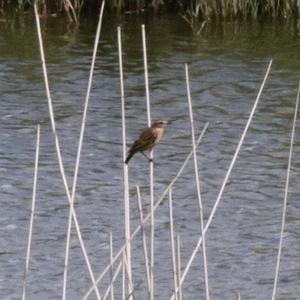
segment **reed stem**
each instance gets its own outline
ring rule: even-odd
[[[176,258],[175,247],[174,229],[173,210],[173,205],[172,194],[172,190],[170,187],[169,192],[169,212],[170,232],[170,239],[171,249],[172,261],[173,275],[174,287],[174,291],[178,290],[178,283]],[[178,300],[178,293],[175,294],[175,299]]]
[[[169,193],[170,187],[171,189],[181,175],[186,166],[191,158],[193,153],[193,151],[191,151],[187,156],[185,160],[175,176],[164,191],[159,199],[155,204],[153,209],[155,213],[155,211],[163,201],[168,193]],[[110,263],[108,266],[107,265],[97,279],[97,284],[100,284],[99,283],[110,269]],[[200,143],[207,129],[208,125],[208,123],[207,122],[201,132],[196,144],[197,148]],[[113,259],[113,263],[115,263],[118,258],[122,255],[125,248],[124,244],[115,255]],[[137,235],[143,226],[139,225],[134,231],[131,236],[130,241],[132,241]],[[89,296],[93,289],[92,286],[87,292],[83,298],[83,300],[86,300]],[[143,225],[144,225],[149,221],[150,217],[150,213],[144,218]]]
[[[35,209],[36,195],[37,181],[38,169],[39,159],[40,139],[40,125],[38,125],[37,128],[36,146],[35,157],[34,173],[33,188],[32,198],[31,213],[29,228],[28,239],[27,251],[26,258],[25,268],[23,281],[23,285],[22,300],[26,300],[26,285],[27,275],[29,270],[29,266],[31,247],[32,238],[33,224]]]
[[[288,196],[289,184],[291,166],[292,160],[294,141],[296,125],[298,109],[299,102],[300,88],[300,80],[299,82],[298,91],[295,106],[294,116],[291,135],[289,154],[287,170],[285,188],[282,217],[281,226],[280,238],[278,250],[277,260],[275,274],[273,289],[272,296],[272,300],[275,300],[278,281],[280,263],[283,241],[284,229],[285,225],[286,213]]]
[[[142,235],[143,243],[143,248],[145,264],[146,276],[147,283],[147,287],[149,298],[150,296],[150,278],[149,263],[148,256],[147,245],[146,236],[144,228],[144,221],[142,204],[139,185],[136,187],[137,191],[138,205],[139,209],[140,219],[140,223]]]
[[[114,265],[112,261],[113,261],[113,241],[112,234],[110,231],[109,236],[109,241],[110,257],[110,264],[111,262],[110,275],[111,279],[110,298],[112,300],[114,300],[114,287],[113,282],[114,284],[113,275],[113,267]],[[104,298],[105,300],[105,295]],[[120,264],[121,266],[121,263]]]
[[[123,253],[122,260],[122,300],[126,300],[126,276],[125,265],[124,260],[125,262],[125,256],[126,256],[124,252],[125,246],[122,252]],[[84,299],[86,299],[85,297]]]
[[[123,69],[122,52],[122,48],[121,29],[118,25],[118,47],[119,59],[120,81],[121,99],[122,121],[122,132],[123,154],[123,177],[124,199],[124,208],[125,240],[125,250],[128,266],[128,273],[127,271],[128,279],[128,294],[131,295],[132,291],[130,288],[130,283],[132,282],[131,259],[131,255],[130,232],[130,213],[129,190],[128,166],[125,162],[126,158],[126,139],[125,104],[124,88],[123,77]],[[133,299],[129,296],[129,300]]]
[[[100,36],[102,24],[103,13],[104,9],[105,1],[102,1],[102,5],[101,7],[97,29],[95,37],[93,53],[91,65],[86,96],[85,101],[84,109],[82,119],[81,127],[78,145],[76,161],[73,179],[71,199],[70,206],[68,221],[68,225],[66,243],[65,256],[64,269],[63,292],[62,299],[64,300],[66,299],[67,277],[69,257],[70,242],[70,238],[72,225],[72,210],[74,206],[75,195],[76,191],[78,175],[80,163],[81,153],[85,128],[87,114],[91,89],[95,64],[97,52]]]
[[[203,208],[201,196],[200,185],[199,175],[198,168],[198,162],[197,157],[195,137],[194,128],[193,112],[191,96],[189,80],[189,75],[188,66],[186,63],[185,65],[186,85],[189,110],[190,122],[192,141],[193,154],[194,164],[194,168],[196,184],[197,193],[199,210],[200,224],[201,235],[203,240],[202,243],[203,264],[204,268],[205,281],[205,285],[206,299],[208,300],[210,299],[209,292],[208,276],[206,252],[206,247],[204,231]]]
[[[237,158],[247,132],[252,120],[258,103],[264,87],[270,72],[271,67],[272,63],[272,60],[270,60],[266,73],[257,96],[246,124],[243,132],[239,141],[235,152],[232,159],[229,167],[227,171],[220,190],[218,194],[217,198],[210,215],[203,232],[204,236],[205,235],[210,225],[215,214],[220,201],[229,178],[232,170]],[[196,246],[194,249],[182,274],[181,281],[182,285],[184,281],[193,261],[198,250],[202,242],[202,235],[198,241]],[[174,295],[170,298],[174,300]]]
[[[44,52],[42,37],[41,33],[40,22],[37,8],[37,4],[35,1],[34,7],[38,38],[43,72],[46,92],[48,104],[50,118],[53,135],[54,135],[56,151],[59,164],[59,167],[63,182],[65,190],[70,206],[70,208],[74,222],[79,241],[88,269],[91,280],[93,284],[93,289],[94,289],[98,300],[101,300],[101,297],[97,287],[95,279],[83,240],[81,234],[80,228],[74,208],[72,205],[72,200],[70,192],[65,174],[62,158],[61,152],[60,145],[56,129],[52,101],[49,86],[47,71]]]
[[[106,300],[108,297],[110,293],[111,297],[113,294],[113,290],[114,282],[116,281],[117,277],[119,274],[121,270],[123,264],[121,263],[123,262],[120,262],[116,270],[111,279],[111,281],[109,286],[104,294],[103,299],[104,300]]]
[[[150,300],[154,300],[154,244],[155,230],[154,207],[154,173],[153,158],[154,154],[152,149],[150,152],[150,163],[149,161],[150,169],[150,225],[151,229],[150,248]],[[142,35],[143,51],[144,69],[145,83],[146,99],[147,113],[148,127],[152,126],[151,125],[151,109],[150,104],[149,85],[148,72],[147,55],[146,36],[145,29],[145,25],[142,25]]]
[[[177,248],[176,246],[177,256],[177,277],[178,283],[177,281],[178,291],[178,300],[182,300],[182,289],[180,279],[181,281],[181,259],[180,242],[180,236],[178,235],[176,236],[176,240]]]

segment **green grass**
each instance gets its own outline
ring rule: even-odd
[[[297,0],[106,0],[106,12],[119,14],[124,13],[139,13],[144,11],[151,12],[160,12],[171,11],[176,14],[180,14],[190,26],[194,32],[198,32],[202,30],[204,22],[211,20],[220,20],[224,21],[231,20],[235,20],[254,19],[266,17],[275,18],[298,18],[300,13],[300,2]],[[40,10],[47,13],[55,13],[64,12],[71,22],[77,22],[81,14],[87,11],[93,11],[97,12],[100,5],[100,1],[88,0],[68,0],[73,6],[64,5],[67,0],[40,0]],[[13,7],[17,10],[26,10],[32,7],[34,0],[0,0],[1,15],[5,14],[9,7]]]
[[[300,2],[296,0],[193,0],[188,6],[184,6],[183,18],[187,21],[193,31],[197,33],[202,29],[204,20],[220,20],[224,21],[252,19],[265,18],[263,17],[272,18],[298,18],[300,10]]]

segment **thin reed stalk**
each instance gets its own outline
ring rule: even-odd
[[[237,158],[247,132],[252,120],[255,111],[261,95],[267,79],[269,75],[272,63],[272,60],[270,60],[266,73],[257,96],[245,127],[234,154],[229,167],[227,171],[220,190],[218,194],[217,198],[210,215],[203,232],[204,236],[205,235],[210,225],[215,214],[220,201],[229,178],[232,170]],[[193,251],[181,277],[181,285],[184,281],[193,261],[198,250],[202,242],[202,235],[199,239],[197,244]],[[170,298],[174,300],[174,295]]]
[[[163,11],[171,11],[177,14],[183,13],[196,19],[218,19],[231,20],[236,18],[241,19],[264,17],[296,17],[299,12],[300,4],[298,0],[263,0],[209,0],[204,1],[198,0],[172,0],[174,1],[160,0],[145,1],[139,0],[112,0],[107,3],[107,11],[112,12],[121,13],[149,11],[150,5],[156,13],[161,7]],[[85,10],[90,11],[97,5],[97,1],[71,0],[44,0],[40,2],[42,7],[47,13],[47,7],[53,5],[52,10],[48,9],[48,13],[59,12],[63,9],[68,17],[70,22],[80,22],[80,17],[81,9],[85,7]],[[9,8],[20,9],[24,9],[32,4],[33,0],[0,0],[0,4],[4,15],[9,12]]]
[[[106,300],[110,294],[110,296],[114,295],[112,294],[114,283],[116,280],[122,268],[122,262],[120,262],[115,272],[111,278],[111,281],[109,286],[104,294],[103,299],[104,300]],[[110,299],[112,299],[111,297]]]
[[[63,292],[62,299],[65,300],[66,298],[67,279],[68,267],[69,255],[70,243],[70,239],[72,224],[72,210],[74,206],[74,202],[77,184],[78,175],[80,163],[81,153],[85,128],[86,121],[89,102],[91,88],[92,84],[94,69],[100,37],[105,1],[103,1],[100,12],[98,24],[95,37],[93,53],[91,64],[88,84],[85,101],[84,109],[83,113],[80,133],[78,145],[76,161],[73,179],[71,199],[69,212],[68,223],[67,236],[65,252],[64,273],[63,288]]]
[[[300,80],[299,82],[298,91],[295,106],[294,116],[291,135],[289,154],[287,170],[285,188],[285,190],[283,208],[282,217],[281,228],[279,244],[278,251],[276,267],[275,274],[274,283],[273,287],[272,300],[275,300],[278,281],[280,262],[282,249],[283,241],[284,229],[285,225],[286,213],[288,196],[289,184],[290,174],[292,159],[294,140],[296,125],[298,109],[300,90]]]
[[[187,164],[191,158],[193,152],[191,151],[186,158],[176,175],[165,190],[162,195],[159,199],[155,204],[154,208],[154,212],[157,209],[164,199],[168,193],[169,191],[173,186],[181,175]],[[109,270],[110,269],[110,265],[109,265],[105,267],[105,268],[97,279],[97,284],[98,284]],[[208,123],[206,123],[197,141],[197,148],[200,143],[207,129],[208,125]],[[124,244],[114,257],[113,259],[113,263],[115,263],[117,259],[121,256],[125,248]],[[130,240],[134,240],[133,239],[138,233],[141,229],[142,227],[143,226],[139,225],[132,234]],[[86,300],[94,288],[90,288],[82,300]],[[145,225],[146,223],[150,218],[150,213],[144,218],[143,225]]]
[[[170,239],[171,249],[172,263],[173,275],[174,287],[174,291],[178,290],[178,285],[177,270],[176,257],[175,248],[174,229],[173,211],[172,196],[172,190],[170,187],[169,192],[169,212],[170,232]],[[178,293],[175,294],[175,299],[178,300]]]
[[[118,25],[118,47],[119,59],[120,81],[121,99],[122,121],[122,131],[123,153],[123,177],[124,199],[124,215],[125,221],[124,219],[125,229],[125,250],[128,266],[128,283],[129,281],[128,288],[128,294],[131,295],[132,291],[130,288],[132,282],[131,259],[131,255],[130,232],[130,214],[129,191],[128,166],[125,162],[127,149],[126,148],[126,139],[125,104],[124,88],[123,77],[123,69],[122,52],[122,48],[121,29]],[[129,300],[133,298],[130,296]]]
[[[70,22],[75,22],[73,23],[78,24],[79,22],[80,11],[83,4],[83,2],[82,1],[82,5],[79,0],[75,0],[73,4],[70,0],[62,0],[62,3],[66,12]]]
[[[81,234],[80,228],[75,211],[72,205],[72,198],[70,192],[65,174],[64,167],[62,160],[60,145],[56,129],[52,101],[49,86],[47,71],[42,38],[40,24],[36,1],[34,7],[36,23],[39,43],[40,52],[43,71],[46,92],[48,104],[50,118],[52,130],[55,140],[55,144],[57,156],[59,164],[59,167],[63,182],[65,190],[70,206],[71,211],[79,241],[88,269],[91,280],[93,284],[93,289],[94,289],[98,300],[101,300],[101,297],[97,287],[95,279],[83,240]]]
[[[132,281],[128,280],[128,288],[127,290],[131,292],[127,295],[126,299],[129,299],[133,297],[133,288]],[[127,255],[124,255],[123,258],[123,262],[125,267],[125,271],[129,279],[129,266],[127,258]]]
[[[159,199],[155,204],[153,209],[154,211],[158,208],[165,198],[169,191],[173,186],[181,175],[187,164],[191,158],[193,153],[192,150],[187,156],[185,160],[175,176],[164,191]],[[110,263],[108,266],[107,265],[97,279],[96,283],[99,284],[100,282],[106,274],[110,269]],[[196,143],[197,147],[200,143],[207,129],[208,125],[208,123],[206,123]],[[115,263],[117,259],[119,259],[121,255],[122,255],[125,248],[124,244],[113,258],[113,263]],[[134,231],[131,236],[130,241],[132,241],[136,236],[142,228],[140,224]],[[92,291],[93,291],[93,287],[91,287],[87,292],[83,298],[83,300],[86,300],[89,296]],[[143,225],[144,225],[149,221],[150,217],[150,213],[144,218]]]
[[[109,241],[110,257],[110,264],[111,262],[110,275],[111,279],[110,298],[112,300],[114,300],[114,287],[113,282],[114,284],[113,275],[113,267],[114,265],[112,261],[113,261],[113,243],[112,234],[110,231],[109,236]],[[105,300],[105,295],[104,298]]]
[[[150,247],[150,300],[154,300],[154,242],[155,230],[154,207],[154,177],[153,154],[153,150],[151,150],[150,153],[150,210],[150,231],[151,229]],[[142,35],[143,51],[144,71],[145,83],[146,99],[147,113],[148,127],[152,126],[151,125],[151,114],[150,101],[149,88],[148,71],[147,56],[146,35],[145,30],[145,26],[143,23],[142,27]]]
[[[32,238],[33,224],[35,209],[36,195],[37,181],[38,169],[39,159],[40,139],[40,126],[38,123],[37,130],[36,144],[35,159],[34,171],[33,188],[32,199],[31,210],[31,214],[29,227],[28,240],[26,259],[24,275],[23,280],[23,285],[22,300],[26,300],[26,283],[29,266],[31,247]]]
[[[147,119],[148,125],[150,128],[151,122],[151,110],[150,101],[149,84],[148,71],[147,54],[146,35],[145,30],[145,26],[144,23],[141,27],[142,31],[142,35],[143,53],[144,68],[145,86],[146,99],[147,115]]]
[[[196,184],[197,193],[199,210],[200,224],[201,235],[203,240],[202,243],[203,264],[204,268],[205,281],[205,285],[206,299],[209,300],[210,298],[209,294],[208,273],[207,267],[206,248],[205,238],[204,231],[203,208],[202,201],[201,197],[200,184],[198,169],[198,164],[195,139],[194,126],[193,113],[191,95],[189,81],[189,77],[188,66],[186,63],[185,65],[186,85],[189,110],[190,121],[192,140],[193,156],[194,164],[194,168]]]
[[[125,247],[124,246],[122,253],[123,253],[122,262],[122,300],[126,300],[126,274],[124,261],[125,259],[125,255],[124,251]]]
[[[177,281],[178,291],[178,300],[182,300],[182,291],[180,279],[181,279],[181,258],[180,241],[180,237],[178,234],[176,237],[176,242],[177,248],[176,246],[177,258],[177,277],[178,283]]]
[[[150,297],[150,278],[149,263],[148,256],[147,245],[146,236],[144,228],[144,221],[142,204],[139,186],[136,186],[138,202],[138,205],[140,217],[140,223],[142,236],[143,242],[143,249],[145,264],[146,275],[147,285],[147,289],[149,297]]]

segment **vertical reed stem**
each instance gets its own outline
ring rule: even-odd
[[[151,228],[150,251],[150,287],[151,285],[150,294],[150,300],[154,300],[154,237],[155,233],[154,204],[154,179],[153,156],[153,149],[150,152],[150,218]],[[152,126],[151,125],[151,110],[150,106],[149,85],[148,75],[147,54],[146,38],[145,29],[145,25],[142,25],[142,31],[143,53],[144,67],[145,81],[146,99],[147,109],[147,113],[148,127]]]
[[[128,279],[128,293],[130,296],[132,292],[130,288],[132,280],[131,261],[131,255],[130,232],[130,214],[129,191],[128,167],[129,166],[125,163],[126,157],[126,136],[125,113],[125,99],[124,92],[123,73],[122,50],[121,28],[118,25],[118,47],[119,59],[120,81],[121,99],[122,121],[122,131],[123,153],[123,177],[124,183],[123,181],[124,193],[124,215],[125,221],[124,219],[125,229],[125,246],[126,258],[128,266],[128,273],[127,271]],[[133,297],[129,296],[129,300]]]
[[[78,146],[77,153],[75,168],[74,172],[72,190],[70,207],[68,221],[67,238],[66,242],[65,257],[64,275],[63,286],[63,292],[62,299],[65,300],[66,298],[67,277],[69,256],[70,238],[71,231],[72,225],[72,209],[74,206],[74,202],[77,184],[77,181],[79,169],[81,154],[82,147],[86,121],[87,113],[89,102],[91,88],[92,84],[94,69],[96,58],[100,35],[102,24],[102,20],[105,2],[104,0],[101,7],[97,29],[95,37],[93,53],[90,71],[88,84],[83,114],[82,119],[81,128]]]
[[[136,187],[137,191],[138,203],[140,218],[141,229],[143,241],[143,248],[145,264],[146,274],[147,283],[147,287],[149,298],[150,296],[150,279],[149,264],[148,257],[147,244],[145,232],[144,227],[144,219],[143,214],[142,203],[141,199],[140,190],[139,186]]]
[[[181,279],[181,260],[180,243],[180,236],[178,235],[176,236],[177,246],[177,274],[178,284],[177,282],[178,288],[178,300],[182,300],[182,291],[180,279]]]
[[[283,241],[286,213],[288,196],[289,182],[291,165],[292,159],[294,140],[296,125],[298,109],[300,90],[300,80],[299,82],[298,91],[295,106],[294,116],[292,129],[291,136],[289,154],[287,172],[286,178],[285,189],[283,208],[281,227],[280,237],[276,267],[275,274],[274,283],[273,287],[272,300],[275,300],[276,292],[278,281],[279,270]]]
[[[176,182],[181,175],[186,166],[191,158],[193,153],[193,151],[191,151],[187,156],[182,165],[178,171],[176,175],[171,181],[167,187],[164,191],[159,199],[155,204],[153,209],[156,210],[165,198],[169,191],[169,190]],[[96,282],[98,284],[110,269],[110,265],[107,265],[102,272],[98,277]],[[122,255],[125,248],[124,244],[115,255],[113,259],[113,263],[115,263],[118,258]],[[197,141],[197,148],[200,143],[207,129],[208,125],[208,123],[206,123]],[[141,229],[141,225],[139,225],[134,231],[131,236],[130,241],[134,239]],[[93,289],[92,286],[86,293],[84,297],[83,296],[83,300],[86,300],[89,296]],[[147,223],[150,218],[151,213],[150,213],[144,218],[143,225]]]
[[[104,295],[103,300],[106,300],[107,299],[109,294],[112,295],[111,291],[113,290],[113,286],[116,279],[120,272],[123,265],[122,261],[121,261],[118,266],[116,270],[111,279],[111,282]]]
[[[39,158],[40,138],[40,125],[38,125],[37,128],[36,146],[35,157],[34,175],[33,186],[32,202],[31,209],[30,225],[29,226],[28,241],[26,258],[25,271],[24,270],[23,287],[22,300],[26,300],[26,281],[29,268],[29,264],[31,248],[33,224],[35,210],[36,192],[37,182],[38,168]]]
[[[174,291],[178,290],[177,268],[176,261],[175,245],[174,232],[174,224],[173,215],[172,194],[172,190],[170,187],[169,192],[169,212],[170,232],[170,239],[171,249],[172,261],[173,275],[174,287]],[[178,300],[178,295],[179,294],[175,293],[175,299]]]
[[[62,158],[59,140],[56,130],[52,101],[50,93],[48,78],[45,59],[43,44],[41,32],[40,23],[37,7],[37,3],[35,1],[34,7],[36,23],[39,43],[40,52],[43,71],[46,92],[48,103],[49,112],[52,130],[55,140],[55,144],[57,156],[59,164],[60,171],[62,178],[65,190],[70,206],[70,208],[74,222],[79,241],[82,250],[88,269],[95,292],[98,300],[101,300],[101,297],[97,287],[95,279],[89,260],[81,234],[80,229],[77,218],[74,208],[71,204],[72,200],[70,192],[65,174]]]
[[[247,132],[252,120],[258,103],[264,87],[270,72],[271,67],[272,63],[272,60],[270,60],[266,73],[255,101],[250,114],[247,122],[234,154],[231,162],[224,179],[216,201],[214,205],[208,220],[205,226],[203,234],[205,234],[209,227],[211,223],[222,196],[232,170],[237,158]],[[202,235],[199,239],[197,244],[185,268],[181,278],[181,283],[182,285],[198,250],[202,242]],[[174,298],[174,294],[171,298],[173,300]]]
[[[126,300],[126,280],[125,263],[125,254],[123,249],[122,254],[123,252],[122,263],[122,300]]]
[[[194,163],[194,168],[196,184],[198,200],[199,211],[200,221],[200,227],[202,239],[202,245],[203,245],[202,249],[204,270],[205,280],[205,285],[206,299],[209,300],[209,292],[208,275],[207,264],[206,251],[206,247],[204,231],[203,208],[201,196],[199,176],[198,169],[198,165],[196,147],[195,135],[194,130],[194,126],[193,113],[191,95],[190,91],[189,78],[188,66],[189,65],[185,64],[185,68],[186,82],[188,101],[190,121],[192,140],[193,155]]]
[[[132,281],[128,280],[128,293],[130,290],[130,294],[129,292],[126,298],[127,299],[133,298],[133,288]],[[128,256],[124,255],[124,260],[123,260],[125,268],[125,272],[127,273],[128,279],[129,277],[129,267],[127,257]]]
[[[111,284],[110,299],[113,300],[114,300],[114,289],[113,282],[114,284],[113,277],[113,243],[112,234],[110,231],[109,236],[109,241],[110,257],[110,261],[111,267],[110,272],[111,280]]]

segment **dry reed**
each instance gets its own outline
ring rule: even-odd
[[[84,109],[82,119],[81,127],[78,145],[76,161],[73,179],[71,199],[70,206],[68,221],[67,238],[66,242],[65,259],[64,273],[63,288],[63,294],[62,299],[65,300],[66,298],[67,277],[70,242],[70,238],[72,225],[72,211],[74,206],[74,202],[77,184],[78,175],[80,163],[81,153],[83,142],[87,114],[89,102],[91,88],[92,84],[94,69],[100,37],[105,1],[102,1],[102,5],[101,8],[95,37],[93,53],[90,70],[87,91],[85,101]]]
[[[226,185],[230,176],[232,170],[237,158],[242,145],[251,122],[261,95],[267,79],[269,75],[272,63],[272,59],[269,63],[265,76],[261,85],[257,96],[251,111],[249,117],[242,134],[230,164],[224,179],[216,200],[205,227],[203,234],[205,235],[211,223],[221,199]],[[198,250],[202,242],[202,235],[198,241],[196,246],[193,251],[183,272],[181,279],[181,285],[184,281],[193,261]],[[170,298],[174,300],[174,295]]]
[[[26,284],[27,276],[29,269],[29,265],[32,239],[33,223],[35,211],[36,194],[37,182],[38,169],[39,161],[40,139],[40,125],[38,125],[37,128],[36,146],[35,157],[34,171],[33,188],[32,198],[31,211],[30,222],[29,226],[28,241],[26,259],[24,275],[23,281],[23,285],[22,300],[26,300]]]
[[[176,244],[177,264],[177,278],[178,296],[178,300],[182,300],[181,276],[181,258],[180,241],[180,237],[178,234],[176,237]]]
[[[137,186],[136,189],[137,191],[138,205],[140,217],[140,223],[142,236],[143,242],[143,249],[145,264],[146,275],[147,285],[147,289],[149,297],[150,297],[150,290],[151,286],[150,281],[150,275],[149,264],[147,247],[147,243],[146,236],[144,228],[144,223],[143,210],[139,186]]]
[[[174,227],[173,210],[172,190],[173,189],[169,189],[169,213],[170,233],[170,242],[171,248],[172,266],[173,276],[174,288],[174,292],[178,290],[178,281],[179,283],[177,276],[177,265],[175,249]],[[178,293],[175,293],[175,299],[178,300]]]
[[[206,299],[209,300],[209,292],[208,275],[207,264],[206,251],[206,247],[204,231],[203,208],[201,196],[200,186],[200,182],[198,168],[198,164],[196,146],[194,128],[193,112],[191,96],[189,80],[189,75],[188,66],[189,65],[185,64],[185,69],[186,83],[188,103],[189,110],[190,122],[193,152],[194,168],[196,185],[198,201],[199,210],[200,224],[200,228],[202,239],[203,239],[202,244],[203,263],[204,269],[205,281],[205,285]]]
[[[183,171],[186,167],[193,154],[193,150],[187,156],[180,168],[175,176],[171,181],[158,200],[155,204],[153,209],[155,213],[156,210],[163,201],[171,188],[172,188],[178,179],[181,175]],[[108,264],[104,269],[97,279],[96,282],[98,285],[100,282],[106,274],[110,270],[111,264]],[[197,140],[196,146],[198,147],[208,127],[208,123],[206,123],[199,136]],[[113,259],[112,263],[116,263],[117,259],[119,259],[121,255],[122,255],[125,248],[124,244],[115,255]],[[132,241],[137,235],[142,228],[140,224],[133,232],[131,236],[130,241]],[[93,287],[91,287],[87,292],[83,298],[83,300],[86,300],[89,296],[92,291],[93,291]],[[144,225],[149,221],[150,217],[150,213],[144,218],[143,225]]]
[[[125,112],[125,98],[124,93],[123,72],[122,49],[121,29],[122,28],[118,27],[118,47],[119,61],[120,85],[121,99],[122,121],[122,134],[123,156],[123,177],[124,199],[124,215],[125,221],[124,219],[125,231],[125,252],[128,265],[128,292],[129,296],[132,292],[129,286],[132,286],[131,256],[130,233],[130,214],[129,191],[128,166],[125,162],[127,149],[126,148],[126,135]],[[133,298],[130,296],[129,300]]]
[[[151,229],[150,248],[150,300],[154,300],[154,242],[155,230],[154,207],[154,176],[153,153],[153,149],[150,152],[150,163],[149,161],[150,169],[150,225]],[[143,51],[144,71],[145,83],[146,101],[147,113],[148,127],[152,126],[151,125],[151,111],[150,102],[149,85],[148,72],[147,51],[145,25],[142,25],[142,37]]]
[[[39,45],[40,52],[43,71],[46,92],[48,104],[50,118],[52,130],[54,136],[55,142],[55,147],[59,165],[59,167],[65,190],[69,203],[76,230],[80,245],[82,250],[92,283],[93,283],[93,288],[96,294],[98,300],[102,299],[101,298],[100,294],[97,287],[95,279],[87,253],[81,234],[80,228],[77,219],[76,213],[72,205],[72,199],[68,185],[66,177],[62,158],[60,145],[56,129],[55,121],[52,102],[49,85],[46,65],[41,30],[39,17],[36,2],[34,6],[36,23]]]
[[[284,231],[286,215],[287,203],[288,197],[289,183],[291,166],[292,160],[294,141],[296,125],[298,109],[299,102],[300,88],[300,80],[299,83],[296,101],[295,106],[293,122],[291,134],[290,146],[289,153],[287,170],[285,188],[283,207],[281,226],[280,237],[278,249],[277,261],[276,266],[274,282],[272,296],[272,300],[275,300],[278,281],[280,263],[283,241]]]
[[[109,236],[109,241],[110,257],[110,261],[111,265],[110,274],[111,283],[110,294],[110,300],[114,300],[114,286],[113,284],[114,282],[113,277],[114,279],[113,272],[113,268],[114,264],[112,263],[113,257],[113,241],[112,234],[110,231]],[[104,297],[105,299],[105,296]]]

